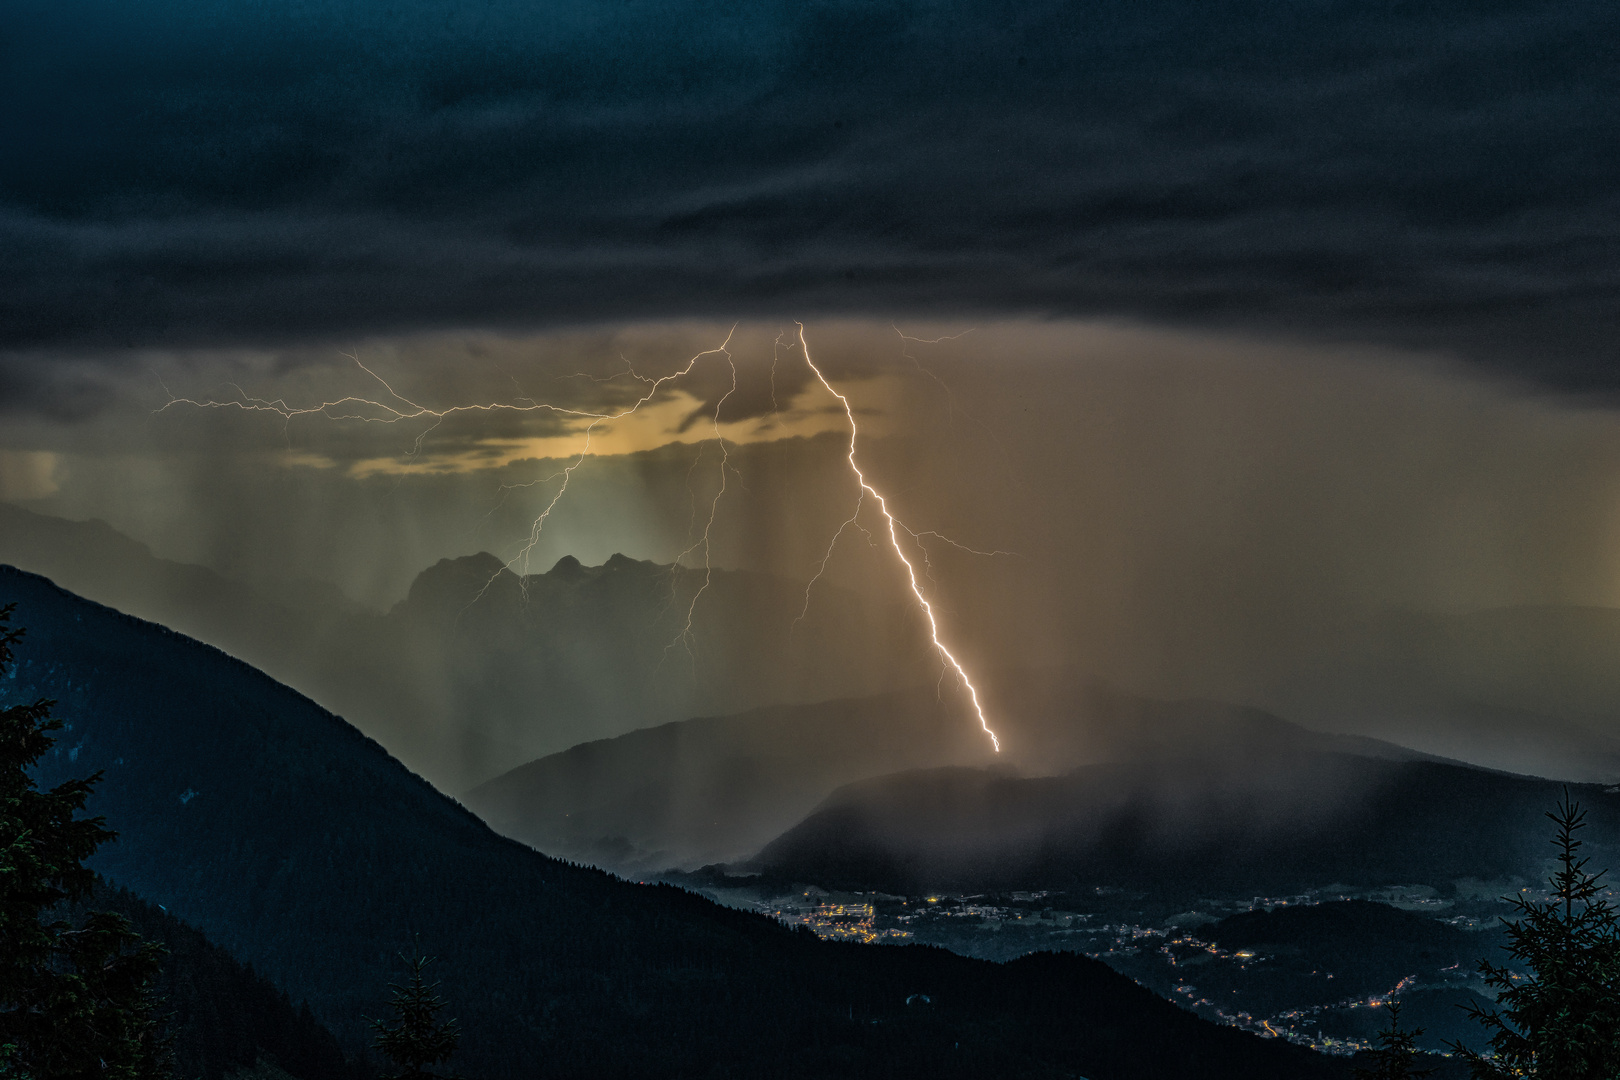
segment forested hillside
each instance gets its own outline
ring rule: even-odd
[[[164,947],[160,975],[155,987],[166,1030],[172,1041],[176,1076],[181,1080],[225,1080],[237,1071],[267,1063],[300,1080],[359,1080],[372,1074],[361,1061],[346,1056],[333,1034],[318,1022],[306,1004],[295,1005],[288,995],[185,923],[127,890],[102,886],[78,905],[79,909],[113,911],[128,917],[141,937]]]
[[[351,1049],[365,1040],[364,1014],[379,1012],[400,951],[415,942],[440,957],[443,991],[465,1031],[458,1069],[475,1077],[751,1076],[950,1077],[1086,1075],[1093,1080],[1147,1080],[1161,1076],[1299,1079],[1348,1075],[1344,1064],[1198,1020],[1095,962],[1071,956],[1033,956],[1001,967],[926,948],[881,949],[824,942],[667,886],[645,887],[556,861],[498,836],[350,727],[284,686],[204,645],[74,597],[39,577],[2,569],[0,595],[18,602],[18,622],[30,628],[4,697],[54,696],[66,724],[41,780],[107,770],[93,804],[121,833],[94,861],[106,878],[168,908],[312,1008]]]

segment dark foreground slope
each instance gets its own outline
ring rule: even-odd
[[[1221,890],[1292,891],[1321,886],[1423,883],[1445,888],[1462,879],[1539,881],[1551,852],[1544,813],[1558,802],[1565,785],[1426,760],[1399,761],[1291,748],[1265,754],[1177,756],[1083,767],[1062,776],[1022,779],[974,769],[952,768],[900,774],[848,786],[762,851],[756,864],[786,879],[914,893],[932,890],[1080,889],[1100,885],[1148,888],[1162,895],[1207,895]],[[1568,787],[1590,811],[1589,850],[1598,866],[1620,863],[1620,795],[1596,786]]]
[[[128,917],[141,937],[164,948],[157,990],[173,1050],[176,1076],[185,1080],[223,1080],[236,1072],[266,1062],[298,1080],[358,1080],[371,1074],[358,1061],[345,1056],[335,1036],[315,1019],[307,1005],[295,1007],[288,995],[177,918],[127,891],[102,885],[79,905],[82,910],[113,911]]]
[[[950,1077],[1086,1075],[1094,1080],[1176,1077],[1312,1078],[1346,1076],[1344,1064],[1199,1021],[1102,966],[1074,956],[1039,955],[1000,967],[925,948],[884,949],[823,942],[669,887],[642,887],[552,860],[497,835],[341,721],[260,673],[196,642],[78,599],[31,575],[0,568],[0,597],[17,600],[29,632],[18,668],[0,690],[8,699],[49,693],[68,722],[42,780],[106,769],[95,805],[122,833],[96,860],[107,878],[163,905],[299,998],[352,1047],[364,1038],[363,1013],[379,1011],[398,951],[415,941],[441,957],[443,987],[464,1027],[463,1073],[482,1078],[549,1076]]]

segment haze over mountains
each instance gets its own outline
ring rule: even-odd
[[[1479,769],[1371,738],[1313,732],[1260,710],[1199,701],[1163,702],[1121,694],[1070,671],[992,672],[1003,753],[993,754],[970,715],[937,701],[932,688],[678,722],[582,745],[519,768],[466,794],[465,803],[499,831],[549,852],[636,874],[729,861],[780,880],[909,894],[1087,888],[1098,883],[1166,893],[1206,890],[1302,891],[1313,887],[1416,882],[1451,891],[1459,880],[1536,882],[1547,854],[1543,813],[1563,791],[1559,783]],[[1594,857],[1620,859],[1620,795],[1586,784],[1575,789],[1594,812]]]
[[[75,598],[8,567],[0,581],[33,612],[30,660],[7,682],[6,695],[54,694],[71,721],[45,779],[106,767],[103,811],[127,824],[126,841],[100,857],[102,872],[185,918],[300,997],[353,1046],[367,1002],[389,975],[377,940],[432,932],[449,958],[445,985],[482,1018],[526,1015],[531,1042],[486,1028],[487,1076],[561,1059],[564,1076],[607,1054],[632,1074],[646,1063],[609,1046],[613,1030],[651,1016],[639,1002],[686,994],[681,1011],[658,1010],[653,1045],[725,1028],[718,1014],[749,994],[767,1025],[793,1017],[781,1036],[722,1051],[705,1035],[686,1052],[754,1062],[792,1047],[839,1045],[836,999],[851,980],[873,988],[859,1001],[844,1000],[845,1022],[864,1007],[880,1029],[855,1052],[864,1067],[895,1069],[893,1037],[925,1049],[904,1064],[949,1076],[960,1062],[927,1048],[939,1031],[883,1004],[919,979],[948,989],[954,1035],[964,1017],[1013,1007],[1031,1025],[1064,996],[1107,997],[1096,971],[1024,960],[993,977],[909,950],[907,962],[855,960],[831,967],[749,923],[678,898],[648,907],[618,884],[502,841],[320,708],[214,651]],[[1168,900],[1232,891],[1407,882],[1486,892],[1537,877],[1546,853],[1541,812],[1557,798],[1558,784],[1481,770],[1373,738],[1315,732],[1258,709],[1205,701],[1157,701],[1116,690],[1078,670],[1040,669],[981,673],[1004,753],[996,755],[960,700],[934,681],[904,689],[678,721],[579,744],[480,785],[466,800],[498,830],[546,852],[632,873],[725,861],[763,872],[762,880],[895,892],[1138,889]],[[324,647],[336,650],[338,630],[383,626],[369,647],[404,641],[444,649],[466,714],[518,712],[513,669],[552,691],[554,709],[617,701],[631,713],[653,700],[635,679],[669,643],[643,628],[651,604],[693,577],[620,557],[593,569],[566,559],[549,573],[518,579],[484,556],[445,561],[419,577],[409,597],[386,616],[347,609],[329,617]],[[145,557],[158,572],[138,583],[107,574],[102,586],[167,603],[194,587],[198,609],[230,629],[229,612],[286,612],[282,633],[298,630],[300,614],[206,573]],[[1014,1037],[1031,1069],[1102,1054],[1124,1078],[1148,1059],[1003,1025],[971,1068],[1002,1067]],[[787,604],[779,581],[716,573],[709,584],[722,609],[762,620]],[[720,638],[736,685],[770,692],[772,642]],[[1620,854],[1620,796],[1586,787],[1600,862]],[[618,666],[594,699],[567,697],[569,674]],[[1168,1024],[1152,998],[1130,1001],[1131,1023]],[[1212,1077],[1249,1050],[1200,1051]],[[1257,1058],[1248,1075],[1314,1075]],[[70,526],[62,536],[90,536],[119,551],[116,535]],[[594,991],[577,972],[618,972]],[[557,1055],[561,1029],[585,1033]],[[1205,1037],[1189,1028],[1166,1053]],[[781,995],[780,980],[800,980],[806,989]]]
[[[0,561],[45,574],[100,601],[191,633],[257,666],[349,718],[443,790],[457,792],[515,765],[584,741],[691,715],[882,690],[932,677],[932,658],[912,614],[821,584],[807,610],[803,583],[748,573],[678,569],[617,557],[594,569],[565,558],[547,574],[519,578],[488,553],[442,562],[420,573],[407,597],[387,613],[366,611],[320,582],[249,587],[202,568],[163,560],[100,522],[68,522],[0,504]]]
[[[499,831],[546,851],[626,871],[643,872],[744,859],[806,816],[835,789],[846,783],[906,770],[948,765],[992,767],[995,775],[1046,775],[1089,763],[1162,757],[1166,752],[1269,755],[1285,748],[1341,751],[1409,761],[1425,755],[1376,740],[1311,732],[1263,712],[1208,702],[1158,702],[1118,693],[1071,670],[996,671],[989,676],[1002,752],[995,753],[972,713],[931,685],[906,691],[677,722],[583,745],[523,766],[466,793],[464,802]]]
[[[95,857],[99,872],[187,920],[310,1006],[353,1049],[394,973],[394,953],[414,941],[441,957],[438,973],[463,1025],[462,1070],[484,1077],[714,1075],[945,1077],[1094,1075],[1129,1080],[1191,1074],[1214,1078],[1341,1078],[1348,1065],[1198,1020],[1091,960],[1050,955],[997,966],[932,949],[877,949],[828,943],[668,887],[640,887],[546,857],[496,835],[349,726],[282,685],[205,645],[72,596],[36,576],[0,568],[0,594],[16,601],[30,634],[0,689],[7,701],[50,694],[67,725],[40,771],[42,783],[104,769],[93,809],[116,823],[121,837]]]
[[[1345,754],[1282,749],[1257,755],[1212,755],[1205,750],[1146,760],[1086,766],[1057,777],[1019,778],[966,768],[944,768],[888,776],[843,787],[807,819],[765,847],[752,865],[782,879],[913,894],[937,890],[968,892],[1083,888],[1099,883],[1190,897],[1218,892],[1295,893],[1336,884],[1360,887],[1409,881],[1453,890],[1459,881],[1538,883],[1549,856],[1544,815],[1566,789],[1563,785],[1431,761],[1396,761]],[[1598,866],[1620,863],[1620,794],[1592,785],[1570,789],[1591,814],[1591,855]]]
[[[245,965],[216,997],[281,1002],[275,1033],[191,1055],[187,1080],[288,1080],[228,1074],[276,1041],[291,1080],[347,1080],[399,967],[400,951],[423,947],[466,1040],[447,1072],[477,1080],[1348,1080],[1392,994],[1445,1015],[1495,989],[1468,966],[1499,948],[1498,917],[1546,893],[1548,809],[1575,794],[1593,867],[1620,867],[1620,319],[1620,4],[1607,0],[1451,3],[917,2],[23,0],[0,6],[7,153],[0,165],[0,594],[31,632],[0,702],[52,695],[65,722],[39,780],[99,775],[94,805],[121,835],[94,867]]]
[[[457,794],[512,768],[580,744],[667,722],[936,685],[939,670],[911,610],[821,584],[803,621],[803,582],[717,570],[694,615],[690,640],[680,636],[701,576],[619,558],[594,571],[567,561],[524,585],[485,556],[449,560],[421,572],[408,597],[387,613],[367,611],[320,581],[241,584],[205,568],[166,561],[99,522],[66,522],[0,503],[0,560],[44,574],[95,599],[193,634],[260,667],[350,719],[442,789]],[[1282,700],[1282,715],[1318,729],[1359,733],[1498,769],[1587,782],[1620,780],[1620,609],[1522,606],[1456,615],[1390,610],[1373,622],[1332,630],[1330,642],[1293,646],[1299,666],[1285,684],[1261,678],[1250,701]],[[983,677],[996,721],[1017,727],[1032,693],[1023,674],[986,671]],[[896,769],[979,762],[971,738],[966,759],[955,754],[956,723],[942,718],[935,743],[918,741],[913,758],[884,760]],[[1070,694],[1077,682],[1043,675],[1037,682]],[[1152,686],[1126,686],[1120,690],[1161,697]],[[831,775],[823,793],[857,775]],[[1115,683],[1107,670],[1083,675]],[[946,682],[945,706],[959,707]]]

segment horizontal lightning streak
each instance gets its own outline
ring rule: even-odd
[[[930,530],[914,532],[902,525],[906,532],[919,542],[919,546],[926,546],[921,544],[922,537],[932,537],[962,551],[979,556],[1007,556],[1019,558],[1024,558],[1018,552],[998,549],[988,551],[976,549],[955,540],[936,531]]]
[[[404,408],[351,394],[310,406],[294,407],[282,399],[257,398],[236,387],[240,397],[234,400],[197,399],[173,397],[154,412],[160,413],[177,406],[273,413],[288,423],[299,417],[317,415],[329,419],[391,424],[412,420],[432,421],[414,440],[412,454],[418,453],[426,436],[451,416],[476,413],[524,413],[545,412],[588,421],[582,432],[584,442],[575,458],[554,477],[561,476],[561,483],[551,499],[531,525],[529,537],[514,557],[501,566],[506,571],[521,563],[526,574],[529,556],[541,539],[542,528],[566,492],[574,472],[589,457],[592,438],[598,425],[630,416],[654,398],[665,385],[689,375],[703,358],[721,353],[730,359],[728,348],[735,331],[735,325],[718,347],[698,352],[679,370],[658,379],[640,375],[630,366],[627,372],[647,389],[627,407],[611,413],[569,408],[527,399],[527,405],[500,403],[460,405],[438,410],[417,403],[398,393],[387,381],[352,354],[342,354],[378,383]],[[497,571],[471,603],[476,603],[499,576]]]

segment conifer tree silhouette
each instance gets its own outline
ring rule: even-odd
[[[375,1045],[394,1065],[396,1071],[386,1074],[392,1080],[426,1080],[430,1078],[451,1078],[455,1074],[430,1072],[430,1067],[447,1060],[454,1054],[460,1039],[457,1020],[438,1021],[438,1014],[447,1004],[436,993],[439,983],[427,984],[423,973],[434,958],[423,956],[418,949],[409,959],[402,955],[409,977],[405,984],[390,984],[392,1020],[369,1020],[376,1032]]]
[[[1585,825],[1585,813],[1566,792],[1556,811],[1546,815],[1555,823],[1558,870],[1550,880],[1551,896],[1545,901],[1510,897],[1520,917],[1505,922],[1511,967],[1482,961],[1479,969],[1486,983],[1498,991],[1498,1009],[1472,1008],[1470,1014],[1490,1031],[1491,1053],[1482,1054],[1453,1043],[1453,1049],[1470,1065],[1475,1079],[1532,1078],[1539,1080],[1613,1080],[1620,1075],[1620,928],[1615,907],[1602,895],[1601,873],[1588,873],[1577,834]]]
[[[1379,1047],[1369,1052],[1370,1067],[1357,1067],[1355,1071],[1356,1080],[1417,1080],[1432,1075],[1434,1069],[1420,1069],[1416,1067],[1417,1055],[1416,1038],[1423,1033],[1424,1028],[1402,1029],[1400,1025],[1400,1004],[1392,1001],[1388,1007],[1389,1024],[1378,1032]]]
[[[0,1076],[22,1080],[80,1080],[86,1076],[118,1080],[152,1080],[170,1075],[168,1044],[161,1034],[152,988],[159,969],[161,947],[143,942],[123,916],[93,911],[77,927],[60,914],[63,905],[90,894],[97,878],[82,862],[115,835],[99,817],[77,818],[101,774],[65,782],[48,791],[39,791],[29,770],[47,753],[62,722],[50,714],[55,701],[41,699],[0,709]],[[15,605],[0,607],[0,677],[14,662],[14,648],[25,632],[9,625]]]

